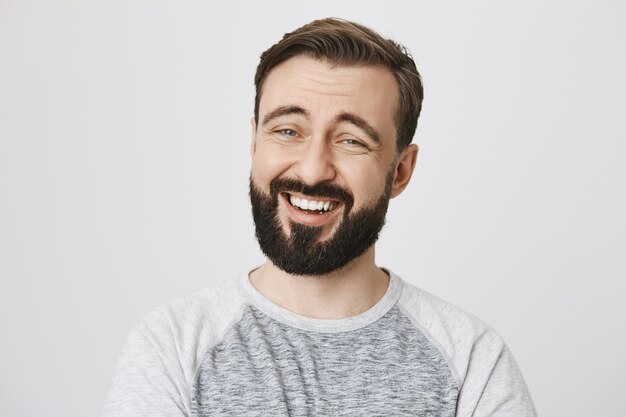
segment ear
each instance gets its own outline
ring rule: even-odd
[[[401,194],[408,184],[410,180],[416,164],[416,161],[419,149],[416,144],[411,144],[403,150],[398,158],[394,178],[392,185],[391,198],[394,198]]]
[[[254,155],[256,148],[256,124],[255,119],[253,116],[251,119],[251,136],[250,155],[252,156]]]

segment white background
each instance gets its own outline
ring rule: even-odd
[[[117,356],[132,325],[150,309],[184,293],[230,279],[262,261],[254,239],[247,192],[250,127],[253,105],[253,74],[261,52],[291,30],[315,18],[337,16],[361,22],[405,44],[412,51],[425,82],[426,98],[416,138],[421,150],[412,183],[402,196],[393,201],[378,252],[378,261],[411,282],[478,315],[501,332],[517,358],[541,416],[625,417],[626,214],[626,4],[622,1],[376,1],[251,1],[247,2],[115,0],[0,1],[0,416],[96,416],[104,404]]]

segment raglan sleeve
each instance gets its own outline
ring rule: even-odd
[[[141,416],[160,417],[188,417],[190,413],[188,382],[179,355],[180,349],[176,335],[176,327],[162,311],[155,311],[138,323],[130,333],[118,362],[103,414],[104,417],[137,417]]]
[[[474,342],[465,374],[460,390],[457,407],[457,417],[537,417],[536,411],[528,389],[517,364],[510,350],[500,336],[494,330],[488,330]]]

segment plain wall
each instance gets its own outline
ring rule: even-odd
[[[626,318],[626,194],[626,3],[619,1],[263,1],[22,1],[0,0],[0,416],[92,416],[101,413],[116,361],[129,330],[144,313],[176,296],[232,278],[263,261],[254,238],[247,191],[254,70],[261,52],[291,30],[317,17],[336,16],[358,21],[400,41],[411,50],[424,79],[426,96],[416,138],[421,150],[412,183],[392,204],[378,248],[378,261],[412,283],[483,318],[504,336],[518,361],[541,416],[625,417]]]

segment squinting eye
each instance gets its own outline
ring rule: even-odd
[[[285,136],[292,137],[296,136],[296,131],[291,129],[282,129],[277,132]]]
[[[363,143],[362,143],[357,140],[353,139],[345,139],[344,138],[343,143],[352,147],[360,147],[364,146]]]

